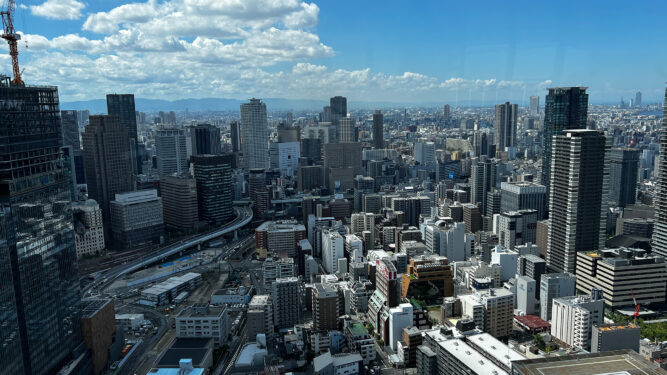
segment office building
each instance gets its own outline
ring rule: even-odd
[[[61,113],[61,131],[63,142],[63,146],[71,146],[75,152],[76,151],[81,149],[81,144],[79,134],[79,129],[77,115],[77,111],[71,110],[62,110]]]
[[[534,315],[536,312],[536,295],[537,287],[536,280],[526,276],[518,276],[516,279],[517,309],[523,313],[523,315]]]
[[[198,303],[181,311],[179,315],[175,317],[176,331],[176,337],[181,338],[212,338],[215,346],[219,347],[226,344],[228,340],[229,329],[228,314],[227,307],[223,306],[211,306],[207,303]]]
[[[602,132],[593,130],[564,130],[561,135],[554,136],[553,153],[553,167],[551,176],[550,223],[547,254],[547,262],[549,267],[559,272],[575,272],[576,252],[595,250],[604,246],[606,227],[608,165],[605,161],[608,148],[608,140]]]
[[[349,320],[344,323],[345,327],[344,332],[346,340],[351,352],[356,352],[360,354],[363,359],[363,363],[366,365],[375,360],[376,356],[376,351],[374,341],[363,324],[357,321]]]
[[[316,189],[324,187],[324,167],[320,165],[307,166],[303,166],[299,165],[297,171],[297,183],[299,190],[303,191]]]
[[[189,168],[186,144],[186,135],[183,129],[160,127],[155,132],[155,143],[157,166],[158,173],[162,176],[167,175],[188,173]]]
[[[245,169],[260,168],[264,169],[268,167],[268,128],[266,106],[260,99],[251,98],[249,102],[242,104],[240,109],[241,115],[241,146],[243,155],[244,165]]]
[[[448,297],[453,296],[454,292],[453,273],[452,267],[447,258],[441,256],[431,255],[418,255],[409,259],[409,263],[406,272],[401,273],[401,296],[404,298],[412,298],[425,301],[434,298]]]
[[[532,254],[528,254],[526,255],[520,255],[517,261],[517,269],[516,273],[520,276],[525,276],[529,277],[533,279],[537,282],[536,291],[536,295],[538,299],[540,296],[541,276],[546,273],[546,264],[545,260],[536,255]]]
[[[302,224],[298,224],[296,220],[285,220],[281,221],[268,221],[261,224],[255,231],[256,248],[265,250],[269,253],[271,253],[280,258],[295,258],[297,254],[297,247],[299,242],[307,237],[306,227]]]
[[[536,243],[537,210],[527,209],[525,210],[505,212],[498,215],[498,244],[509,249],[513,249],[518,246],[530,243]]]
[[[328,350],[327,352],[318,356],[313,359],[313,367],[314,375],[346,374],[355,375],[361,374],[362,368],[361,368],[363,359],[360,354],[354,353],[341,353],[333,355]]]
[[[397,276],[398,274],[395,265],[387,258],[377,260],[376,265],[376,270],[375,281],[377,293],[381,296],[386,306],[391,308],[399,305],[401,296],[400,281]]]
[[[402,338],[403,329],[413,325],[413,306],[409,303],[402,303],[397,306],[388,310],[389,330],[389,345],[395,352],[397,349],[397,344]]]
[[[378,149],[384,149],[384,122],[383,115],[380,110],[376,110],[373,116],[372,136],[373,142],[373,148]]]
[[[540,318],[546,321],[550,321],[552,316],[552,302],[554,298],[574,296],[575,292],[576,277],[572,274],[566,273],[550,273],[546,274],[542,274],[540,280]]]
[[[367,213],[380,214],[382,209],[381,198],[380,194],[364,194],[362,198],[362,211]]]
[[[264,334],[268,336],[272,335],[274,330],[273,321],[273,312],[272,310],[273,302],[270,295],[254,295],[248,304],[247,321],[246,325],[247,329],[246,336],[248,340],[254,340],[258,334]]]
[[[637,107],[641,107],[642,105],[642,93],[638,91],[635,95],[635,100],[634,105]]]
[[[85,128],[83,135],[84,163],[88,196],[98,202],[102,210],[104,223],[111,223],[109,203],[114,199],[116,194],[123,193],[135,190],[134,178],[132,173],[133,169],[127,128],[120,122],[118,116],[90,116],[90,123]]]
[[[421,165],[431,167],[429,168],[434,168],[436,163],[435,146],[434,142],[415,142],[413,150],[413,157],[415,162]]]
[[[193,156],[191,160],[193,164],[194,176],[196,183],[199,219],[207,222],[211,225],[220,225],[230,220],[233,216],[233,202],[232,169],[233,156],[229,154],[227,155],[203,155]]]
[[[545,207],[548,211],[550,208],[550,193],[552,173],[552,148],[553,136],[560,136],[564,130],[573,129],[586,129],[587,121],[588,95],[586,92],[587,87],[563,87],[559,88],[549,88],[545,101],[545,114],[543,130],[542,151],[542,157],[541,184],[547,188]]]
[[[470,202],[479,206],[482,213],[486,213],[487,197],[487,193],[496,187],[497,179],[498,179],[497,174],[498,163],[496,159],[491,159],[483,156],[481,157],[472,159],[470,181],[471,187]]]
[[[241,138],[240,123],[237,121],[232,121],[230,124],[230,136],[231,140],[232,150],[233,153],[237,153],[241,151]]]
[[[74,231],[77,258],[99,255],[104,251],[105,247],[104,229],[102,216],[102,212],[96,201],[89,199],[84,202],[78,202],[73,205]]]
[[[151,242],[160,244],[164,231],[162,199],[157,194],[157,190],[145,190],[135,192],[116,194],[116,199],[110,203],[111,215],[111,224],[113,240],[121,243],[129,247],[135,246]]]
[[[667,88],[665,91],[664,112],[660,142],[659,169],[657,183],[658,187],[657,192],[657,196],[654,201],[655,209],[656,207],[655,224],[652,241],[652,250],[663,257],[667,256]]]
[[[274,314],[274,325],[277,330],[292,328],[296,324],[300,323],[301,311],[301,289],[299,279],[295,277],[290,277],[286,278],[278,278],[272,285],[273,310]]]
[[[530,96],[530,103],[529,112],[530,116],[538,116],[539,114],[539,96]]]
[[[593,326],[591,336],[591,353],[596,353],[628,349],[639,353],[640,339],[640,327],[632,323],[624,324],[602,324]]]
[[[268,257],[262,264],[262,277],[264,288],[270,290],[273,283],[277,279],[297,276],[296,268],[296,264],[293,258],[278,258]]]
[[[338,259],[344,258],[344,243],[343,238],[336,230],[325,230],[322,234],[322,264],[325,270],[330,274],[338,273]]]
[[[354,118],[348,117],[344,117],[339,119],[338,132],[338,143],[353,143],[358,141],[358,136],[357,131],[356,122]]]
[[[120,338],[115,336],[117,335],[114,308],[114,303],[112,299],[89,299],[82,301],[81,312],[81,332],[84,341],[91,354],[93,367],[93,374],[98,375],[102,373],[110,364],[111,352],[113,352],[113,346],[118,347]]]
[[[313,287],[312,305],[313,329],[317,331],[332,331],[338,329],[339,303],[343,303],[344,301],[339,302],[338,291],[334,285],[329,283],[316,283]]]
[[[595,295],[582,295],[578,296],[555,298],[553,302],[551,324],[551,334],[554,340],[567,347],[574,347],[589,350],[591,342],[591,333],[594,325],[599,325],[604,323],[604,301],[601,299],[597,299]]]
[[[362,147],[361,143],[353,143],[331,144],[332,143],[323,145],[323,155],[326,181],[326,185],[330,192],[343,192],[354,187],[354,177],[363,173],[361,156],[362,152]]]
[[[463,316],[471,318],[479,329],[497,338],[508,337],[512,332],[514,300],[514,296],[509,290],[500,288],[493,288],[489,289],[476,291],[472,294],[460,296]]]
[[[639,168],[640,150],[625,148],[623,149],[613,149],[609,152],[610,158],[609,163],[609,202],[615,207],[623,207],[634,204],[636,200],[636,191]]]
[[[106,96],[107,106],[107,114],[111,116],[117,116],[120,123],[126,130],[130,146],[130,155],[133,169],[130,170],[138,174],[141,173],[141,161],[137,156],[138,135],[137,128],[137,123],[134,98],[134,94],[109,94]]]
[[[507,147],[517,147],[517,128],[518,104],[511,104],[508,102],[495,106],[494,127],[494,138],[497,151],[505,151]]]
[[[463,209],[463,219],[467,233],[475,233],[482,230],[482,217],[480,209],[477,205],[471,203],[467,203],[462,205]]]
[[[612,309],[624,307],[633,307],[637,303],[644,306],[656,303],[663,303],[665,299],[667,276],[667,264],[662,256],[656,255],[647,255],[645,250],[637,249],[620,248],[600,250],[593,252],[581,252],[577,253],[576,282],[577,290],[583,293],[588,293],[594,288],[602,290],[605,304]]]
[[[331,123],[338,128],[340,119],[347,117],[348,112],[347,109],[347,98],[340,96],[337,96],[330,98],[330,103]]]
[[[451,108],[449,104],[445,104],[443,107],[443,118],[445,121],[449,121],[451,116]]]
[[[60,154],[62,144],[58,92],[56,87],[10,85],[8,76],[0,80],[0,99],[4,103],[0,114],[4,136],[0,139],[3,177],[0,183],[2,187],[3,209],[0,248],[0,314],[2,322],[0,332],[0,366],[6,374],[46,374],[56,372],[82,340],[77,318],[80,289],[71,207],[71,181],[66,177]],[[22,160],[22,163],[10,163],[9,160]]]
[[[300,147],[301,155],[302,157],[306,158],[312,162],[319,161],[321,160],[322,144],[323,142],[318,138],[302,138]]]
[[[195,179],[185,175],[175,175],[173,176],[163,176],[160,180],[160,187],[163,209],[164,223],[167,228],[186,231],[195,230],[199,223],[197,188]]]
[[[517,210],[532,209],[537,210],[537,215],[539,221],[545,219],[545,198],[547,190],[545,186],[531,182],[501,182],[501,207],[500,212],[519,211]]]
[[[220,129],[216,126],[209,124],[199,124],[189,128],[190,136],[190,141],[191,155],[219,155],[222,151],[220,138]],[[238,126],[238,122],[234,121],[231,126],[232,151],[238,152],[239,131]],[[234,150],[234,146],[236,146],[237,150]]]
[[[491,253],[491,259],[490,264],[496,264],[501,266],[501,281],[507,281],[511,278],[515,277],[519,255],[518,252],[511,250],[508,248],[504,248],[500,245],[497,245]]]
[[[429,250],[433,253],[446,257],[451,262],[465,260],[470,252],[470,245],[466,239],[466,225],[461,222],[454,222],[451,220],[438,220],[434,222],[427,220],[422,225],[424,233],[424,242]]]

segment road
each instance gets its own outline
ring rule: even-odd
[[[207,233],[196,236],[179,242],[163,248],[146,255],[138,259],[119,266],[114,267],[100,274],[97,279],[85,287],[82,291],[84,297],[94,294],[95,291],[101,293],[118,278],[147,266],[160,262],[173,255],[184,251],[239,229],[251,222],[253,216],[252,209],[248,206],[242,206],[240,207],[233,207],[236,213],[236,217],[228,223]]]

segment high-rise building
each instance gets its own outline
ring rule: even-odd
[[[73,205],[73,210],[76,250],[78,259],[84,256],[92,256],[97,255],[105,249],[104,228],[102,218],[102,212],[99,206],[95,200],[89,199],[84,202],[78,202]]]
[[[639,90],[635,95],[635,100],[634,105],[637,107],[641,107],[642,105],[642,94]]]
[[[535,116],[539,115],[539,96],[531,96],[530,99],[530,105],[529,112],[531,116]]]
[[[322,261],[324,269],[331,274],[338,272],[338,259],[344,258],[344,243],[343,238],[336,230],[325,230],[322,235]]]
[[[376,273],[376,289],[387,307],[393,307],[398,306],[401,300],[400,278],[398,278],[398,274],[395,265],[388,259],[384,258],[378,260],[376,264],[377,268]]]
[[[545,114],[543,130],[542,151],[543,152],[542,159],[541,184],[547,188],[545,208],[549,209],[551,179],[552,157],[552,146],[553,136],[560,135],[564,130],[573,129],[586,129],[587,120],[588,98],[586,91],[587,87],[562,87],[558,88],[549,88],[545,103]]]
[[[352,143],[358,141],[358,136],[357,132],[356,121],[351,117],[344,117],[339,120],[338,131],[338,143]]]
[[[313,289],[312,303],[313,323],[313,329],[319,331],[328,331],[337,330],[338,326],[338,319],[339,303],[338,292],[334,284],[328,283],[315,283]]]
[[[540,318],[546,321],[550,321],[552,316],[552,302],[554,298],[574,296],[575,294],[575,288],[576,278],[574,274],[566,273],[547,273],[541,275],[540,282]]]
[[[384,149],[384,124],[383,115],[380,110],[376,110],[373,116],[373,126],[372,128],[373,146],[376,149]]]
[[[618,207],[624,207],[635,203],[636,199],[636,191],[639,168],[639,162],[641,150],[637,149],[623,148],[625,149],[613,149],[610,151],[609,170],[609,199],[610,203]]]
[[[285,278],[280,278],[273,282],[272,289],[274,320],[273,320],[275,328],[279,330],[289,328],[293,328],[295,324],[299,324],[301,315],[301,289],[299,279],[295,277],[289,277]]]
[[[498,244],[508,249],[513,249],[517,246],[536,242],[537,211],[528,209],[527,210],[511,211],[499,214],[498,219]]]
[[[89,116],[90,123],[86,126],[83,134],[84,162],[88,195],[92,199],[96,200],[102,209],[103,220],[108,226],[111,222],[109,203],[115,198],[115,194],[123,193],[135,190],[130,145],[127,129],[119,120],[119,116]]]
[[[195,179],[188,176],[165,176],[160,179],[160,188],[163,207],[164,225],[168,227],[180,230],[191,230],[196,229],[199,220],[198,209],[197,189]]]
[[[232,160],[233,156],[229,154],[225,155],[198,155],[191,158],[194,168],[194,176],[196,183],[199,218],[207,222],[212,225],[219,225],[224,223],[232,218],[233,214]]]
[[[131,146],[131,154],[134,171],[137,173],[141,173],[141,160],[137,156],[137,149],[138,139],[136,115],[135,107],[134,94],[107,94],[107,111],[108,115],[113,115],[118,116],[121,125],[125,126],[129,138],[129,142]]]
[[[553,301],[553,307],[551,323],[551,334],[553,338],[567,346],[581,348],[588,350],[590,348],[592,328],[595,325],[599,325],[604,323],[604,303],[602,299],[597,299],[596,295],[581,295],[577,296],[555,298]]]
[[[445,104],[443,107],[443,118],[445,121],[449,121],[451,116],[451,108],[449,104]]]
[[[249,169],[254,168],[267,168],[269,159],[268,156],[268,129],[266,105],[259,99],[252,98],[249,102],[241,105],[241,142],[244,164],[245,168]]]
[[[323,148],[323,154],[325,171],[326,183],[332,193],[338,188],[342,191],[353,188],[354,181],[354,177],[363,173],[361,158],[362,152],[362,144],[357,142],[357,143],[330,144],[325,144]]]
[[[248,175],[248,182],[247,186],[248,196],[251,200],[253,204],[253,211],[256,219],[263,219],[270,207],[270,198],[267,186],[266,175],[264,169],[250,169]]]
[[[331,122],[334,126],[338,126],[340,119],[347,117],[347,98],[340,96],[336,96],[331,98],[330,99]]]
[[[65,172],[60,152],[62,144],[58,91],[56,87],[10,85],[8,76],[0,79],[0,122],[2,126],[0,141],[0,156],[3,161],[0,195],[3,207],[0,228],[0,343],[0,371],[9,374],[55,374],[82,340],[77,307],[80,301],[80,288],[71,207],[71,183]]]
[[[299,242],[307,237],[306,229],[303,224],[298,224],[296,220],[285,220],[281,221],[266,221],[255,229],[256,249],[263,249],[276,256],[282,258],[295,258],[297,254],[297,246]]]
[[[241,151],[241,139],[240,124],[238,121],[234,121],[230,123],[230,135],[232,147],[232,152],[236,153],[240,151]]]
[[[113,239],[124,244],[129,247],[152,242],[159,243],[164,233],[164,228],[162,199],[157,196],[157,190],[145,190],[141,191],[117,194],[115,200],[110,202],[111,216],[111,223]]]
[[[209,124],[198,124],[190,129],[192,155],[204,155],[208,154],[212,155],[216,155],[221,153],[220,129],[216,126]],[[232,123],[236,125],[236,129],[232,130],[232,144],[234,148],[234,142],[238,140],[238,122]]]
[[[655,202],[655,224],[652,241],[652,250],[663,257],[667,257],[667,88],[665,91],[664,112],[660,142],[659,166],[658,181],[658,193]]]
[[[481,213],[486,213],[487,198],[487,194],[491,189],[496,187],[498,178],[497,171],[498,166],[497,159],[493,159],[483,156],[481,157],[472,159],[470,183],[471,183],[471,195],[470,197],[471,203],[479,205]]]
[[[501,182],[501,207],[500,212],[516,211],[526,209],[533,209],[537,211],[538,220],[543,220],[545,213],[544,205],[546,192],[547,190],[545,186],[536,183],[528,182]]]
[[[432,167],[436,164],[435,144],[432,142],[415,142],[414,145],[413,155],[414,161],[419,163],[422,165],[427,165]]]
[[[155,131],[155,142],[157,165],[158,172],[161,176],[186,173],[189,169],[186,141],[186,135],[184,130],[175,128],[161,127]]]
[[[565,130],[562,135],[554,136],[552,171],[551,175],[550,224],[547,253],[547,262],[550,268],[559,272],[575,272],[576,252],[595,250],[604,246],[606,225],[608,165],[605,161],[609,143],[603,132],[592,130]]]
[[[274,330],[273,320],[272,301],[270,295],[254,295],[248,304],[247,321],[247,333],[246,335],[248,340],[254,340],[257,334],[264,334],[268,336],[272,335]]]
[[[61,113],[62,135],[63,141],[63,146],[72,146],[75,151],[80,150],[81,146],[79,135],[79,129],[77,115],[77,111],[73,110],[62,110]]]
[[[504,151],[508,147],[516,147],[517,120],[518,116],[518,104],[511,104],[507,102],[495,106],[494,129],[494,137],[497,151]]]
[[[473,294],[467,294],[460,297],[462,305],[462,314],[467,317],[472,319],[478,328],[497,338],[507,337],[512,333],[514,296],[509,290],[501,288],[493,288],[477,291]]]

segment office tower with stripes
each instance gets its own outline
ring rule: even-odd
[[[248,103],[242,104],[240,108],[241,116],[241,142],[244,164],[245,169],[261,168],[264,169],[268,167],[269,163],[268,150],[268,128],[266,104],[259,99],[252,98]]]
[[[655,224],[652,241],[652,248],[654,252],[662,256],[667,256],[667,116],[663,117],[662,131],[660,138],[660,146],[658,182],[658,193],[655,202]],[[665,115],[667,115],[667,88],[665,94],[665,98],[663,110]]]

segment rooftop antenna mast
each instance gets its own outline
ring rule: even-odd
[[[6,10],[0,12],[0,15],[2,19],[3,28],[3,32],[0,37],[6,40],[9,45],[10,55],[12,60],[13,76],[11,83],[15,85],[25,85],[21,77],[21,73],[18,60],[18,42],[21,38],[20,34],[17,34],[14,28],[13,21],[13,16],[16,6],[14,0],[9,0]]]

